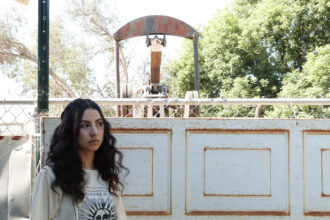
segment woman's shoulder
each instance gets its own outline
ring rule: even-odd
[[[45,165],[39,172],[37,176],[42,178],[46,178],[50,180],[54,180],[55,179],[55,175],[51,166],[49,165]]]
[[[52,186],[53,182],[56,178],[54,173],[52,167],[48,165],[45,165],[40,171],[37,176],[35,183],[36,188],[37,187],[40,185],[44,185],[42,186],[46,187],[50,189],[51,189],[55,190],[53,191],[60,195],[61,193],[62,195],[62,190],[57,186]]]

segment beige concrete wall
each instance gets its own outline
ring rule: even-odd
[[[124,163],[131,170],[131,174],[125,179],[126,186],[123,197],[126,209],[130,219],[190,219],[221,219],[235,220],[239,219],[250,220],[260,219],[264,220],[277,219],[295,220],[300,219],[324,219],[324,216],[330,216],[330,120],[278,120],[256,119],[144,119],[110,118],[114,134],[118,141],[117,145],[125,155]],[[42,146],[47,154],[51,134],[59,122],[58,118],[44,118],[42,122],[43,127]]]

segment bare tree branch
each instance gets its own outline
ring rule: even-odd
[[[18,54],[12,52],[11,53],[9,49],[4,52],[0,52],[1,57],[8,57],[22,59],[28,60],[38,64],[38,60],[37,56],[32,53],[25,45],[19,42],[12,41],[12,44],[10,49],[16,49],[18,53]],[[62,89],[67,93],[68,97],[72,98],[76,97],[76,96],[70,87],[51,69],[53,68],[49,68],[49,73],[50,75],[53,79],[56,85],[58,86]]]
[[[69,11],[73,18],[77,20],[82,19],[80,22],[82,23],[85,31],[90,32],[100,37],[109,43],[109,45],[113,45],[115,41],[114,37],[104,23],[105,17],[101,13],[97,6],[95,1],[93,1],[89,4],[83,1],[79,0],[71,0],[72,4],[75,5],[73,9]],[[121,46],[119,44],[120,64],[121,64],[126,83],[128,83],[128,67],[124,52]]]

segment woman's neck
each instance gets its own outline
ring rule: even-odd
[[[84,168],[87,169],[95,169],[94,164],[94,158],[95,152],[79,152],[79,155],[82,161],[83,165]]]

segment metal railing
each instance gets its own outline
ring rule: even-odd
[[[313,118],[318,119],[330,119],[330,99],[233,99],[218,98],[212,99],[186,99],[178,98],[160,99],[156,98],[150,99],[120,99],[114,98],[112,99],[94,99],[101,107],[106,117],[116,117],[149,118],[153,117],[166,118],[187,118],[191,117],[226,118],[287,118],[296,119],[300,118],[309,119]],[[10,100],[3,100],[0,106],[0,136],[15,135],[38,135],[35,124],[39,123],[40,116],[36,112],[37,99],[12,99]],[[74,99],[60,98],[62,99],[50,99],[48,116],[59,116],[67,104]]]

